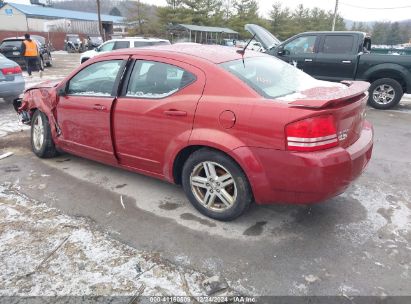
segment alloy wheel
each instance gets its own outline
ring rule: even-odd
[[[373,92],[373,99],[376,103],[381,104],[388,104],[394,100],[395,96],[395,92],[394,88],[391,85],[383,84],[375,88]]]
[[[44,128],[42,119],[40,115],[37,115],[37,116],[34,122],[33,123],[33,143],[34,147],[38,152],[42,148],[44,140]]]
[[[237,197],[237,187],[233,176],[225,167],[215,162],[205,161],[198,164],[193,170],[190,176],[190,183],[192,192],[199,203],[208,209],[219,212],[225,211],[233,206]]]

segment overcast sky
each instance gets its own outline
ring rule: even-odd
[[[400,20],[411,19],[411,0],[392,0],[388,1],[382,0],[339,0],[339,12],[344,18],[356,21],[396,21]],[[298,4],[302,3],[307,7],[314,7],[316,6],[328,10],[334,10],[335,0],[279,0],[283,5],[294,9]],[[267,17],[275,0],[257,0],[260,8],[260,14]],[[143,2],[158,5],[166,5],[166,0],[140,0]],[[399,8],[397,9],[364,9],[366,8]]]

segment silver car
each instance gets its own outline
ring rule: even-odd
[[[0,53],[0,98],[2,98],[7,102],[11,102],[21,94],[23,93],[25,87],[25,83],[22,74],[22,70],[19,65],[15,62],[6,58]]]

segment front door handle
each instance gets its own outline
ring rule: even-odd
[[[346,64],[350,64],[353,62],[350,60],[343,60],[342,63]]]
[[[183,111],[172,109],[168,110],[165,110],[164,113],[165,115],[170,116],[187,116],[187,112],[185,111]]]
[[[94,110],[102,111],[106,110],[106,107],[100,104],[95,104],[93,107]]]
[[[307,58],[303,61],[308,62],[312,62],[314,60],[312,59],[307,59]]]

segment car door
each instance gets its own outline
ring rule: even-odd
[[[347,80],[354,79],[357,62],[358,52],[356,40],[356,36],[349,34],[327,34],[323,36],[317,59],[315,66],[315,77],[322,80],[335,81]]]
[[[62,133],[59,138],[64,149],[68,150],[76,154],[97,160],[107,162],[117,162],[114,156],[111,132],[111,108],[117,92],[119,80],[125,66],[126,58],[118,58],[107,59],[88,65],[73,76],[66,84],[64,93],[60,94],[57,106],[57,121]]]
[[[114,128],[116,152],[120,163],[125,166],[134,168],[160,176],[164,175],[163,169],[165,164],[166,155],[170,155],[170,150],[174,149],[179,145],[187,143],[191,132],[197,103],[201,96],[205,83],[205,76],[202,71],[189,64],[164,58],[145,56],[134,56],[135,61],[121,95],[116,101],[114,109]]]
[[[307,35],[305,36],[301,36],[287,42],[282,46],[281,50],[277,56],[281,59],[293,65],[307,73],[311,75],[313,74],[313,67],[314,67],[317,55],[316,53],[318,42],[318,35]]]

